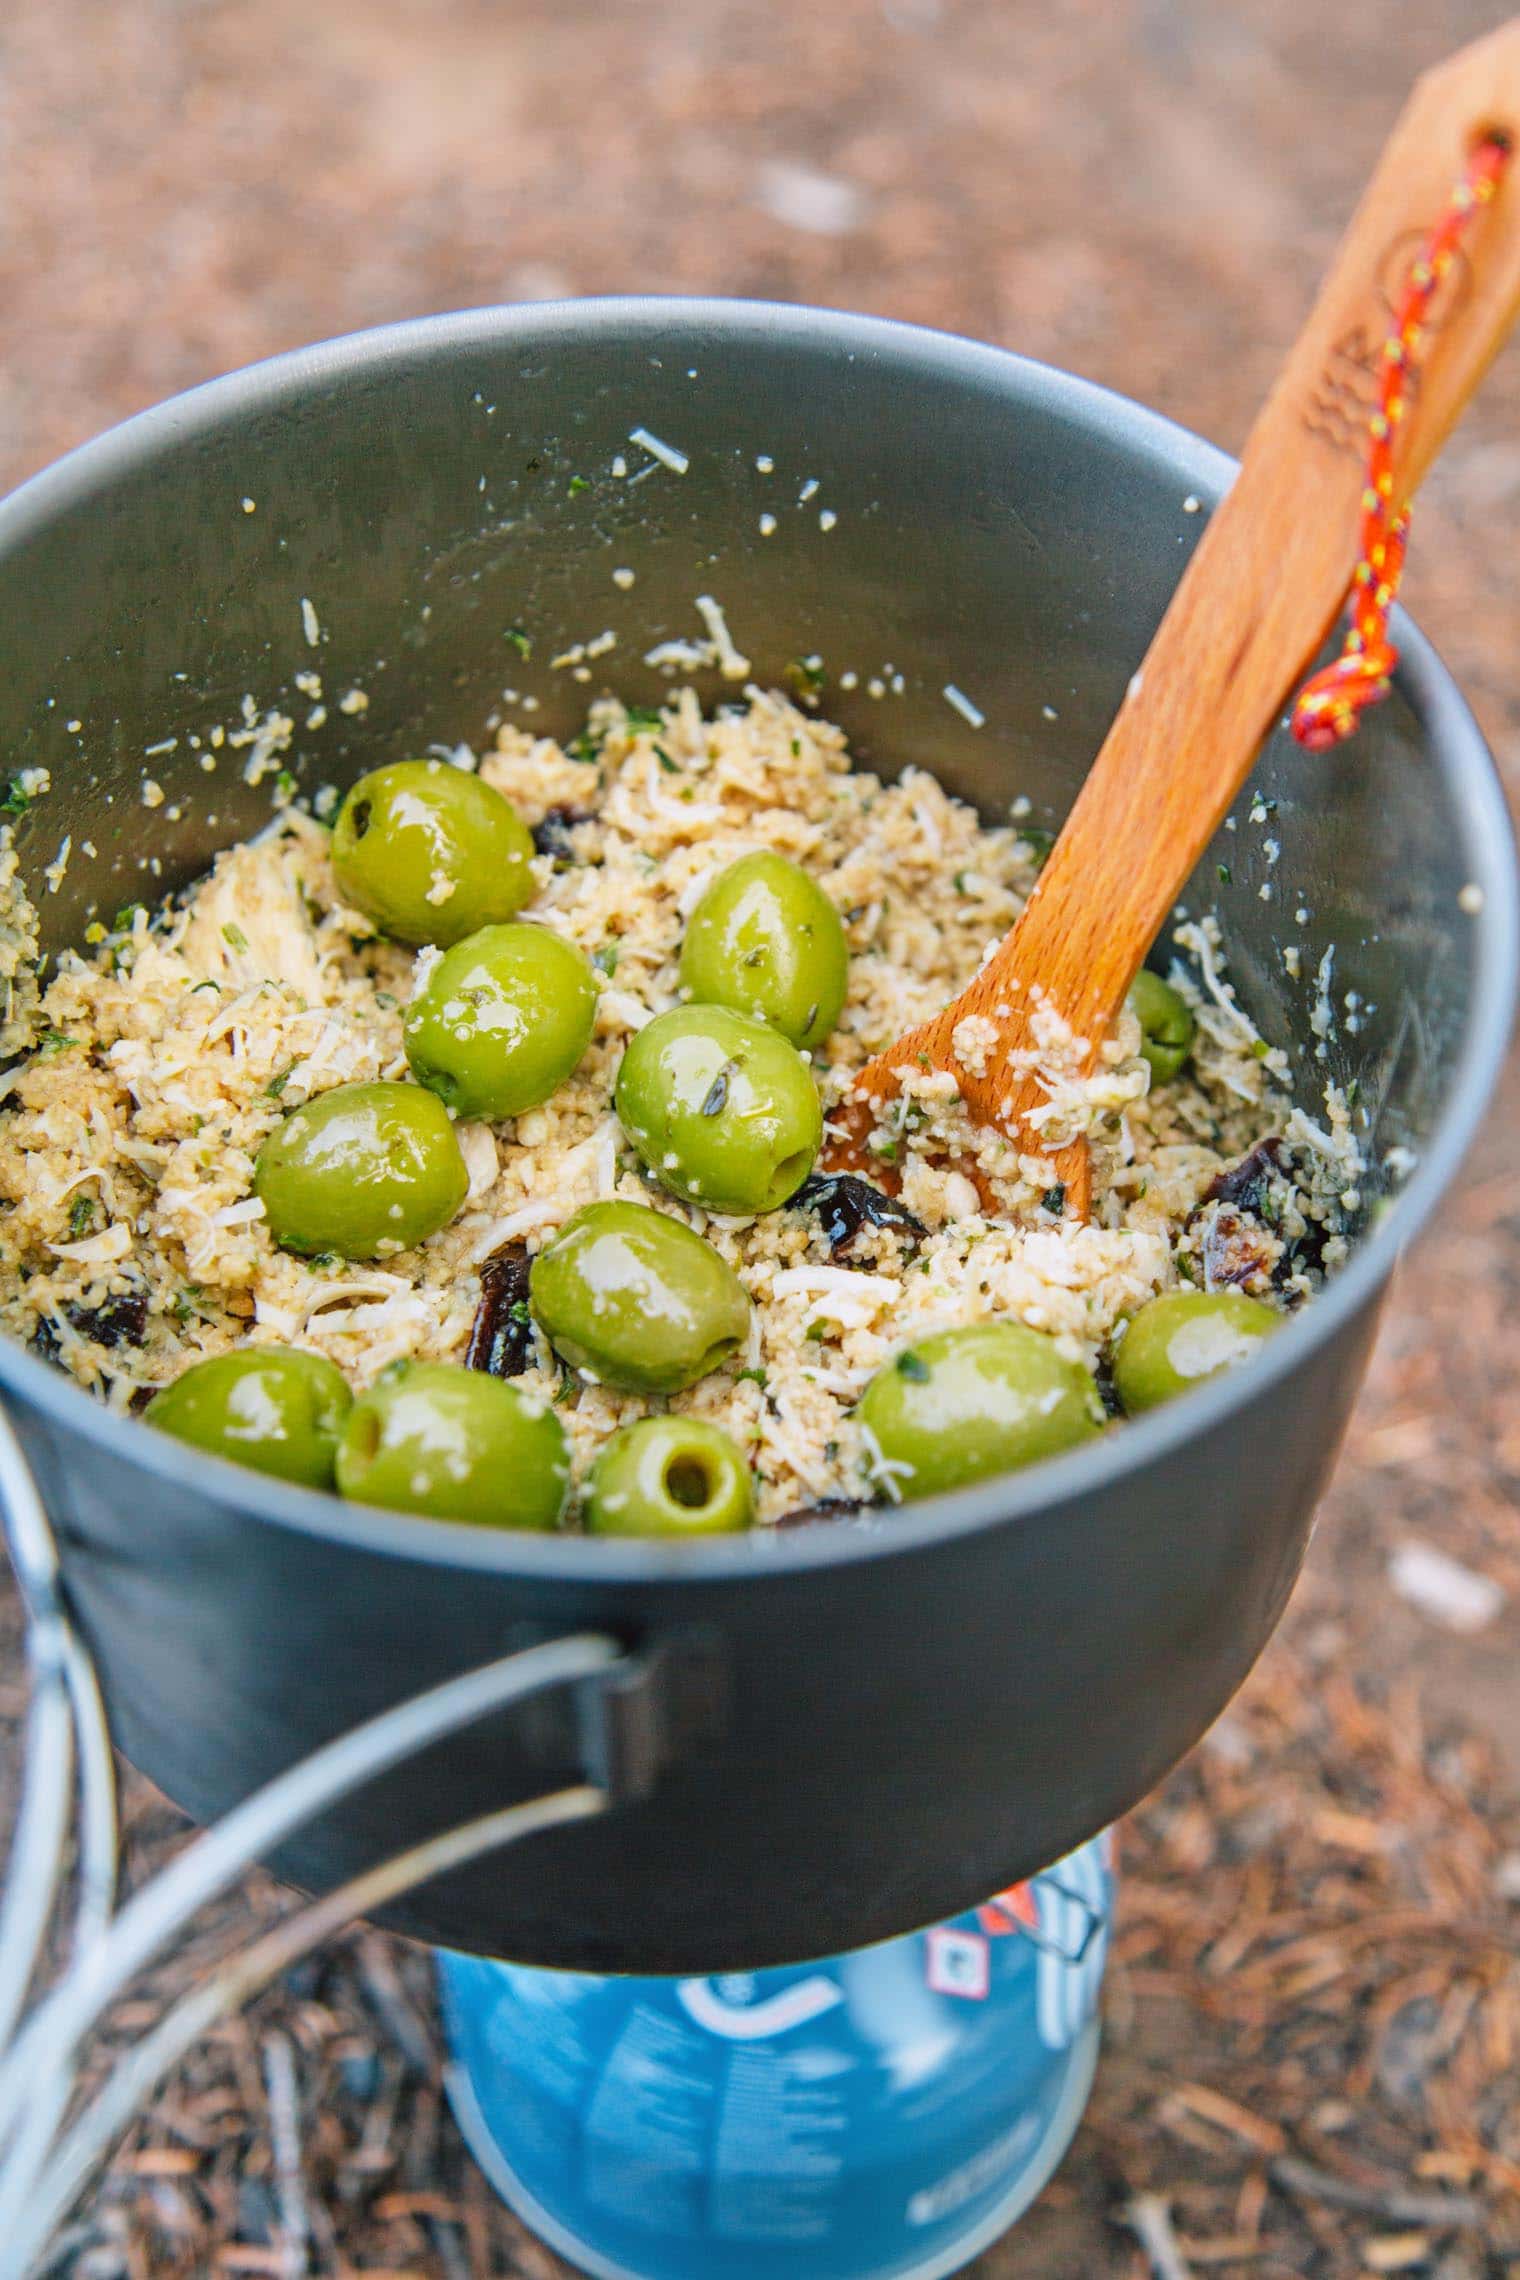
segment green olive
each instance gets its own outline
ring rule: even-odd
[[[910,1501],[1019,1468],[1078,1445],[1100,1431],[1105,1417],[1095,1385],[1087,1370],[1063,1357],[1052,1338],[1014,1322],[996,1322],[933,1333],[901,1351],[873,1377],[854,1412],[873,1443],[888,1494]]]
[[[413,1074],[459,1116],[504,1119],[516,1116],[546,1100],[577,1066],[590,1040],[596,1009],[596,989],[589,963],[578,949],[544,927],[520,923],[483,928],[448,950],[435,963],[405,1016],[405,1047]]]
[[[1131,986],[1128,1002],[1142,1029],[1141,1053],[1150,1066],[1153,1084],[1165,1083],[1177,1075],[1188,1058],[1196,1028],[1194,1016],[1182,996],[1158,975],[1148,969],[1142,969]]]
[[[823,1042],[837,1021],[846,993],[848,956],[843,925],[837,910],[817,882],[796,864],[773,852],[758,852],[730,865],[701,898],[687,928],[680,960],[680,985],[695,1002],[721,1005],[766,1021],[802,1050]]]
[[[750,1303],[741,1282],[715,1249],[684,1224],[642,1204],[610,1200],[581,1209],[535,1258],[530,1273],[530,1306],[547,1339],[565,1360],[592,1380],[631,1391],[667,1393],[686,1387],[729,1360],[745,1342],[750,1326]]]
[[[484,925],[510,919],[534,891],[532,838],[508,800],[477,777],[439,759],[400,761],[369,772],[351,787],[338,813],[330,842],[334,874],[341,896],[393,938],[413,944],[453,945]]]
[[[1114,1384],[1125,1412],[1132,1415],[1153,1408],[1249,1358],[1264,1339],[1280,1327],[1284,1316],[1272,1308],[1239,1292],[1188,1290],[1163,1293],[1142,1306],[1125,1329],[1113,1362]]]
[[[619,1070],[615,1093],[616,1111],[639,1156],[664,1187],[705,1209],[729,1213],[754,1213],[777,1208],[793,1194],[812,1169],[822,1138],[822,1113],[816,1085],[806,1062],[776,1029],[722,1007],[690,1005],[656,1017],[631,1040]]]
[[[373,1082],[338,1086],[294,1110],[265,1140],[255,1165],[254,1192],[263,1201],[270,1232],[280,1247],[308,1255],[331,1252],[352,1260],[375,1259],[411,1247],[446,1224],[464,1202],[469,1178],[448,1112],[432,1093],[409,1083]]]
[[[142,1414],[149,1424],[191,1445],[275,1477],[317,1489],[332,1488],[337,1445],[353,1397],[342,1373],[331,1361],[316,1354],[272,1345],[249,1347],[194,1363],[153,1397]]]
[[[739,1532],[753,1525],[753,1501],[748,1467],[732,1439],[718,1427],[687,1415],[644,1419],[613,1434],[595,1462],[586,1491],[586,1526],[601,1535],[683,1537]]]
[[[562,1515],[569,1490],[570,1466],[565,1432],[552,1407],[543,1399],[486,1374],[451,1365],[404,1362],[391,1365],[352,1407],[337,1456],[337,1486],[349,1500],[482,1526],[537,1531],[554,1530]]]

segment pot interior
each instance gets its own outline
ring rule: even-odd
[[[677,669],[716,703],[754,681],[813,687],[863,762],[890,774],[917,762],[995,819],[1020,795],[1040,825],[1059,824],[1229,470],[1221,456],[1114,398],[988,350],[900,328],[794,310],[648,302],[485,312],[336,343],[216,384],[123,428],[31,485],[0,512],[0,602],[9,653],[0,685],[0,738],[11,769],[47,768],[52,787],[16,824],[19,855],[53,952],[127,904],[183,886],[266,819],[281,768],[307,793],[431,745],[482,744],[500,719],[567,736],[602,688],[648,704],[669,686],[648,652],[705,635],[697,597],[717,600],[749,672]],[[1186,894],[1188,913],[1217,915],[1239,998],[1267,1038],[1293,1056],[1300,1100],[1312,1115],[1327,1079],[1350,1091],[1378,1193],[1389,1149],[1420,1152],[1438,1118],[1463,1050],[1478,954],[1468,883],[1494,862],[1450,751],[1439,750],[1405,688],[1341,755],[1310,756],[1279,732]],[[270,756],[260,723],[291,721],[289,749]]]

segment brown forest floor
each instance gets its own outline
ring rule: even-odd
[[[0,16],[0,478],[16,479],[99,427],[184,384],[300,341],[434,308],[571,291],[690,289],[834,302],[981,334],[1110,382],[1228,444],[1238,444],[1411,72],[1500,15],[1497,0],[1428,0],[1333,11],[1307,0],[679,0],[659,11],[616,0],[11,0]],[[1460,2280],[1520,2272],[1520,1545],[1512,1515],[1520,1473],[1520,1183],[1514,1079],[1463,1188],[1404,1277],[1289,1620],[1237,1706],[1126,1832],[1123,1915],[1097,2094],[1071,2157],[1033,2216],[977,2268],[989,2280],[1126,2280],[1154,2269],[1123,2217],[1135,2194],[1162,2196],[1188,2271],[1238,2280],[1406,2271]],[[494,2205],[440,2108],[425,1964],[398,1943],[360,1933],[217,2039],[163,2095],[86,2211],[59,2268],[77,2280],[297,2272],[548,2280],[561,2269]],[[1410,598],[1463,680],[1515,790],[1519,789],[1520,357],[1512,350],[1438,470],[1417,523]],[[1413,1537],[1498,1582],[1508,1603],[1478,1638],[1451,1636],[1393,1592],[1389,1556]],[[293,2057],[304,2243],[282,2238],[262,2084],[282,2040]],[[178,1820],[141,1788],[131,1800],[140,1863],[179,1839]],[[10,1609],[0,1695],[9,1734],[22,1699]],[[283,1904],[257,1883],[237,1905],[252,1920]],[[151,1986],[120,2031],[154,2015]]]

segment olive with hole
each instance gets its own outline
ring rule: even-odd
[[[569,1494],[570,1464],[565,1432],[551,1405],[541,1396],[495,1378],[452,1365],[404,1362],[391,1365],[350,1411],[337,1456],[337,1485],[346,1499],[437,1518],[502,1529],[545,1532],[558,1526]]]
[[[1101,1431],[1105,1420],[1101,1400],[1089,1371],[1063,1356],[1052,1337],[1006,1320],[933,1333],[901,1351],[874,1375],[854,1413],[866,1433],[877,1481],[893,1500],[910,1501],[1008,1472],[1076,1447]]]
[[[763,1020],[803,1051],[819,1046],[834,1027],[845,999],[849,956],[841,916],[817,882],[799,866],[774,852],[757,852],[734,863],[707,889],[689,921],[680,954],[681,988],[696,1002],[721,1005]]]
[[[741,1532],[753,1524],[753,1498],[748,1467],[731,1437],[713,1424],[684,1415],[646,1419],[615,1432],[596,1460],[586,1490],[585,1515],[588,1531],[602,1535],[681,1538]]]
[[[688,1386],[728,1361],[744,1344],[750,1328],[750,1301],[735,1272],[713,1247],[684,1224],[646,1205],[614,1200],[585,1206],[536,1256],[530,1272],[530,1309],[557,1354],[590,1380],[633,1392],[670,1393]]]
[[[333,1487],[337,1445],[353,1398],[343,1374],[329,1359],[307,1352],[268,1344],[197,1361],[153,1396],[142,1413],[146,1422],[184,1442],[266,1474],[315,1489]]]
[[[341,1085],[296,1108],[264,1141],[255,1166],[254,1192],[263,1203],[271,1236],[280,1247],[309,1256],[330,1251],[355,1262],[386,1257],[415,1245],[450,1221],[465,1200],[469,1177],[448,1112],[434,1094],[413,1084],[379,1081]]]
[[[1148,969],[1142,969],[1131,986],[1128,1002],[1142,1029],[1141,1053],[1149,1065],[1153,1083],[1165,1083],[1178,1075],[1191,1052],[1196,1026],[1193,1013],[1179,993],[1161,977]]]
[[[404,1018],[405,1049],[413,1074],[460,1117],[498,1120],[515,1117],[548,1099],[580,1062],[593,1032],[597,993],[590,964],[579,950],[545,927],[518,923],[482,928],[447,950],[434,962]]]
[[[532,837],[508,800],[477,777],[437,758],[392,763],[367,773],[349,789],[336,818],[330,846],[335,879],[341,896],[387,934],[409,944],[452,945],[483,926],[511,918],[534,892]]]
[[[659,1016],[633,1036],[615,1082],[615,1106],[624,1129],[647,1168],[666,1189],[707,1210],[748,1215],[777,1208],[796,1192],[810,1172],[822,1140],[822,1113],[816,1084],[807,1063],[782,1035],[762,1022],[717,1006],[684,1005]]]
[[[1188,1290],[1163,1293],[1141,1307],[1126,1327],[1114,1356],[1112,1375],[1124,1412],[1134,1415],[1162,1404],[1255,1355],[1264,1339],[1280,1328],[1284,1318],[1277,1310],[1239,1292]]]

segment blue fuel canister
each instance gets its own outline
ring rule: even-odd
[[[706,1978],[607,1978],[542,1971],[441,1952],[437,1959],[450,2054],[449,2093],[466,2140],[490,2181],[535,2233],[597,2280],[931,2280],[959,2269],[1015,2221],[1054,2171],[1078,2124],[1096,2063],[1099,1999],[1113,1899],[1112,1840],[1105,1835],[1026,1884],[936,1928],[817,1964]]]

